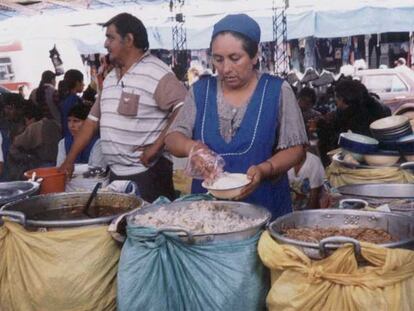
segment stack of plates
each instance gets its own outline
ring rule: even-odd
[[[412,129],[408,117],[404,116],[391,116],[384,118],[380,119],[370,124],[370,128],[371,132],[375,138],[381,142],[386,143],[391,143],[391,144],[400,138],[412,134]]]

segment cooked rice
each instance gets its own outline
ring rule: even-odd
[[[171,209],[167,206],[163,206],[153,211],[136,215],[134,220],[135,224],[154,227],[158,229],[165,228],[175,228],[184,229],[192,232],[198,234],[223,233],[240,231],[258,225],[263,222],[266,218],[250,218],[239,214],[224,204],[215,204],[211,202],[202,201],[198,201],[190,204],[179,209]]]

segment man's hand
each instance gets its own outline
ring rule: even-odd
[[[258,187],[264,178],[265,176],[264,172],[261,170],[259,166],[254,165],[249,168],[247,172],[247,177],[252,181],[244,187],[241,192],[239,196],[235,197],[234,200],[241,200],[245,198],[255,191]]]
[[[162,148],[163,147],[158,145],[160,144],[155,143],[154,144],[138,147],[134,150],[137,151],[142,151],[142,153],[139,158],[141,162],[145,167],[149,167],[152,162],[156,159],[158,154],[161,152]]]
[[[58,169],[60,171],[65,173],[67,179],[71,179],[74,169],[74,164],[68,161],[64,161]]]

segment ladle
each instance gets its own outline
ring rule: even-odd
[[[83,213],[87,215],[87,216],[92,218],[95,217],[94,215],[90,214],[89,209],[91,204],[93,200],[97,194],[98,189],[102,186],[102,182],[97,182],[90,195],[83,211]]]

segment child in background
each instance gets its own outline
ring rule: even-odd
[[[67,126],[70,133],[60,140],[58,146],[58,151],[56,163],[57,166],[60,166],[63,162],[73,143],[74,139],[79,131],[88,115],[90,108],[84,104],[80,103],[72,107],[69,111],[67,121]],[[102,153],[100,140],[97,135],[79,155],[77,159],[76,158],[76,163],[88,163],[89,166],[94,167],[99,167],[106,168],[106,164]]]
[[[313,154],[307,151],[306,156],[299,164],[293,167],[288,171],[288,175],[292,198],[292,206],[294,210],[313,209],[317,209],[321,208],[320,202],[323,192],[323,186],[325,178],[325,171],[320,158]]]

